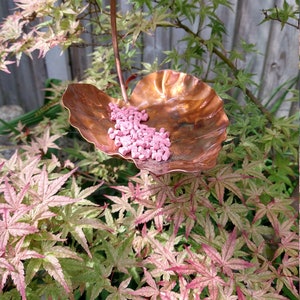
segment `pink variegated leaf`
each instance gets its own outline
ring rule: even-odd
[[[0,280],[1,278],[0,286],[0,290],[3,290],[3,286],[4,287],[7,280],[11,272],[7,270],[5,271],[1,274]]]
[[[15,265],[15,267],[17,270],[17,272],[10,272],[10,275],[14,283],[22,298],[22,300],[26,300],[27,299],[26,297],[25,288],[26,288],[24,272],[24,267],[22,263],[20,261],[19,263]]]
[[[5,269],[7,269],[9,271],[13,271],[14,269],[12,265],[4,258],[0,257],[0,268]]]
[[[223,286],[227,284],[220,278],[220,277],[216,275],[216,272],[213,267],[208,273],[210,273],[206,276],[201,275],[199,276],[198,276],[189,283],[187,284],[187,288],[192,289],[199,289],[201,290],[206,287],[209,287],[209,289],[211,293],[215,293],[215,288],[219,286]]]
[[[66,247],[60,246],[54,246],[49,249],[49,254],[50,252],[53,256],[54,254],[56,258],[69,258],[77,260],[82,261],[82,259],[77,253]]]
[[[246,298],[241,289],[239,286],[236,286],[237,295],[239,300],[246,300]]]
[[[80,199],[75,199],[67,196],[55,195],[57,196],[52,196],[46,199],[45,203],[50,207],[65,206],[65,205],[75,203],[80,201]]]
[[[48,174],[46,170],[46,166],[45,164],[42,170],[38,175],[34,177],[35,181],[38,185],[38,195],[42,198],[42,202],[46,196],[48,185]]]
[[[17,197],[15,189],[12,187],[8,181],[7,177],[5,181],[4,197],[5,201],[9,204],[13,204],[15,203],[17,199],[16,199]]]
[[[103,181],[102,183],[86,188],[82,190],[77,194],[75,194],[74,198],[83,199],[87,198],[89,196],[95,192],[100,187],[103,185]],[[92,201],[91,203],[90,201],[89,205],[93,205]]]
[[[26,209],[26,205],[21,203],[23,200],[29,188],[29,184],[25,185],[17,195],[16,191],[13,186],[9,183],[7,179],[6,178],[3,190],[4,194],[4,199],[7,203],[0,203],[0,209],[7,208],[13,211],[20,209]]]
[[[209,278],[200,276],[191,281],[191,282],[187,284],[187,288],[190,289],[197,289],[201,291],[210,284],[211,284],[212,280],[213,279]]]
[[[62,187],[66,182],[71,175],[76,171],[76,169],[72,170],[68,173],[63,175],[56,179],[49,182],[48,175],[46,168],[45,166],[39,175],[35,176],[35,181],[38,185],[38,194],[42,199],[40,200],[44,201],[49,202],[48,200],[50,197],[55,195]]]
[[[40,220],[46,219],[50,219],[55,216],[56,216],[56,214],[48,210],[48,207],[42,204],[38,204],[38,205],[34,207],[35,208],[30,211],[30,216],[32,221],[35,226],[37,226],[37,222]]]
[[[40,155],[37,156],[33,157],[25,163],[25,164],[22,168],[21,172],[18,174],[18,178],[24,186],[29,183],[31,183],[33,175],[40,172],[39,171],[38,165],[40,161],[41,157]]]
[[[180,275],[189,275],[195,273],[195,268],[192,266],[188,264],[186,265],[180,265],[169,268],[168,270],[174,271],[176,273]]]
[[[29,250],[24,250],[20,253],[22,253],[20,258],[21,260],[25,260],[31,258],[41,258],[45,257],[43,255],[36,252],[37,251]]]
[[[254,264],[249,262],[242,259],[236,258],[232,258],[227,261],[226,266],[227,267],[234,270],[241,270],[249,268],[254,267]]]
[[[44,258],[43,262],[43,266],[45,269],[49,274],[51,276],[58,282],[61,284],[67,293],[70,293],[70,289],[66,281],[63,273],[62,268],[58,260],[54,255],[49,254]]]
[[[47,153],[48,149],[51,148],[56,149],[60,149],[60,147],[56,144],[53,142],[56,140],[59,138],[60,138],[60,136],[56,134],[55,135],[51,134],[50,136],[50,129],[48,126],[45,131],[43,136],[41,137],[36,137],[35,140],[38,145],[39,149],[42,149],[43,153]]]
[[[229,260],[233,255],[236,243],[236,226],[233,231],[229,234],[228,238],[225,243],[223,247],[222,248],[222,253],[221,251],[222,256],[222,260],[225,261]]]
[[[220,255],[218,251],[212,247],[208,245],[204,244],[202,245],[203,249],[207,255],[211,258],[212,261],[218,265],[223,268],[223,272],[230,276],[232,276],[232,270],[240,270],[252,267],[254,266],[253,264],[242,259],[236,258],[232,258],[233,255],[236,242],[236,230],[234,229],[232,233],[229,236],[222,249],[222,255]]]
[[[145,286],[147,287],[143,287],[132,292],[130,293],[135,296],[139,296],[146,297],[148,300],[151,297],[155,296],[155,297],[159,296],[159,291],[156,290],[149,286]],[[153,298],[156,299],[158,298]]]
[[[43,255],[36,252],[36,251],[25,249],[27,248],[23,249],[23,244],[25,237],[22,237],[15,246],[14,248],[15,254],[14,260],[18,261],[18,260],[22,261],[20,260],[31,258],[42,258],[43,256]]]
[[[78,243],[82,246],[87,253],[90,258],[92,258],[92,255],[89,249],[86,238],[84,233],[80,227],[76,226],[71,232],[74,237]]]
[[[132,279],[131,277],[126,278],[128,279],[123,280],[120,284],[118,288],[119,294],[121,294],[124,298],[122,299],[125,299],[125,297],[123,296],[132,295],[133,290],[130,288],[128,288],[128,286],[130,283]],[[127,300],[127,297],[126,298]]]
[[[189,218],[186,220],[186,224],[185,237],[188,238],[195,224],[195,220],[191,218]]]
[[[147,223],[147,222],[151,220],[156,216],[162,213],[163,208],[156,208],[158,209],[154,209],[148,210],[140,216],[135,220],[135,224]]]
[[[0,234],[1,240],[0,245],[0,249],[4,249],[9,238],[9,235],[16,236],[24,236],[33,233],[37,232],[38,230],[36,227],[26,223],[17,221],[23,216],[24,212],[25,211],[21,210],[15,212],[11,218],[10,214],[9,209],[2,209],[2,220],[0,220]]]
[[[0,251],[4,251],[7,245],[9,238],[9,232],[7,231],[2,231],[4,232],[0,232]],[[0,231],[1,229],[1,224],[0,226]]]
[[[10,224],[9,228],[7,228],[8,232],[13,236],[23,236],[37,232],[39,230],[34,226],[32,226],[29,224],[21,222],[17,222],[19,223]]]
[[[26,299],[25,290],[26,287],[24,270],[24,266],[21,260],[32,258],[43,258],[43,256],[39,254],[34,251],[22,251],[22,252],[18,254],[20,256],[16,262],[16,259],[14,263],[15,269],[15,271],[10,272],[10,275],[13,281],[16,286],[22,297],[22,299]]]
[[[145,275],[144,279],[148,285],[136,290],[130,293],[133,295],[141,296],[149,298],[150,297],[155,297],[159,296],[160,292],[156,282],[155,281],[149,272],[144,268],[144,275]]]
[[[213,262],[218,264],[221,265],[223,264],[223,260],[222,260],[221,256],[217,250],[210,246],[205,244],[202,244],[202,247],[205,252],[210,258]]]
[[[160,293],[156,283],[155,281],[149,272],[144,268],[144,276],[145,274],[144,280],[148,285],[149,286],[145,286],[135,291],[132,291],[130,294],[137,296],[148,297],[146,298],[153,297],[157,297],[159,294]]]
[[[163,228],[163,220],[164,216],[162,214],[158,214],[160,215],[156,215],[154,218],[154,220],[155,228],[156,228],[158,232],[162,232]]]
[[[148,284],[150,286],[155,289],[157,289],[157,285],[155,281],[149,272],[144,268],[144,272],[145,280]]]
[[[74,169],[69,172],[61,176],[54,180],[49,182],[49,185],[47,189],[47,197],[54,195],[58,192],[70,177],[77,169]]]
[[[9,274],[21,295],[23,300],[27,299],[26,298],[25,289],[26,286],[25,281],[24,270],[24,266],[22,262],[24,260],[32,258],[43,258],[43,255],[40,254],[35,251],[32,250],[22,249],[24,240],[23,236],[17,243],[12,251],[11,250],[8,254],[14,267],[14,271],[9,271]]]

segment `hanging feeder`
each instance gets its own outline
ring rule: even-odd
[[[63,105],[69,110],[69,121],[71,125],[78,129],[83,137],[97,148],[109,155],[117,156],[134,162],[139,169],[145,169],[158,175],[175,171],[188,172],[198,172],[209,169],[215,166],[218,154],[226,137],[226,129],[229,123],[228,119],[223,109],[223,102],[212,88],[192,75],[171,70],[163,70],[149,74],[140,80],[136,85],[129,99],[127,95],[121,69],[117,39],[116,18],[116,0],[111,0],[111,17],[112,39],[116,65],[123,99],[114,99],[91,84],[70,84],[64,94],[62,100]],[[171,144],[169,149],[171,154],[167,160],[159,161],[152,159],[144,159],[134,158],[129,154],[124,155],[119,152],[119,148],[108,134],[109,129],[114,127],[115,123],[111,119],[111,113],[110,104],[117,104],[120,108],[133,106],[139,110],[145,110],[149,117],[145,124],[150,127],[159,130],[163,128],[168,131]]]
[[[64,94],[62,100],[63,104],[69,111],[71,125],[78,129],[82,136],[89,142],[93,143],[95,147],[109,155],[118,156],[133,161],[138,168],[148,170],[158,175],[174,171],[191,172],[197,172],[209,169],[215,166],[217,157],[222,144],[226,137],[226,129],[229,123],[228,119],[223,109],[223,102],[212,88],[195,77],[187,74],[170,70],[162,70],[148,75],[139,81],[133,91],[128,102],[118,99],[114,99],[90,84],[70,84]],[[145,110],[150,118],[144,123],[157,129],[164,128],[170,133],[171,144],[170,148],[171,156],[167,161],[158,162],[152,159],[146,160],[134,159],[129,155],[121,155],[113,140],[109,138],[108,129],[114,127],[114,122],[110,118],[111,110],[108,103],[116,103],[119,107],[128,106],[134,106],[140,110]]]

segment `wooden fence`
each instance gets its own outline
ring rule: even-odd
[[[259,53],[248,55],[245,60],[239,67],[247,67],[249,71],[255,75],[254,80],[261,84],[259,89],[252,91],[262,100],[269,98],[273,91],[286,81],[297,76],[299,69],[299,57],[298,30],[290,26],[285,26],[282,31],[280,22],[268,22],[258,25],[263,19],[262,9],[270,8],[276,6],[281,7],[284,0],[232,0],[234,11],[224,8],[220,9],[218,13],[220,18],[224,23],[228,33],[225,37],[224,43],[226,50],[231,50],[237,47],[241,39],[249,43],[256,44]],[[10,65],[11,75],[0,71],[0,105],[11,104],[18,104],[26,111],[40,107],[43,103],[43,88],[47,78],[53,78],[65,80],[79,79],[83,78],[84,70],[89,66],[89,59],[88,54],[92,49],[74,47],[60,55],[60,48],[53,48],[44,59],[39,59],[33,54],[33,61],[24,55],[19,66]],[[158,28],[153,35],[144,37],[144,48],[141,57],[141,61],[152,63],[157,56],[159,62],[163,59],[163,51],[178,47],[179,51],[184,49],[184,44],[178,42],[186,34],[178,30],[169,30]],[[13,0],[0,0],[0,20],[10,13],[13,8]],[[281,107],[280,116],[289,114],[291,103],[287,102]],[[125,1],[119,1],[122,10],[125,11],[131,8]],[[288,0],[289,4],[296,3],[292,0]]]

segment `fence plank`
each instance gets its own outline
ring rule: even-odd
[[[16,104],[21,106],[25,111],[29,111],[41,106],[43,104],[44,94],[44,83],[47,77],[45,61],[41,59],[37,59],[37,53],[32,53],[33,60],[23,54],[19,67],[14,64],[9,66],[11,73],[10,75],[0,71],[0,105]],[[12,1],[0,1],[0,19],[4,18],[14,10],[14,6]]]
[[[225,7],[219,7],[217,14],[224,23],[227,31],[223,41],[226,50],[239,49],[241,40],[255,44],[259,52],[255,54],[247,54],[244,62],[239,62],[238,67],[246,69],[254,74],[254,79],[260,86],[253,92],[265,101],[277,87],[298,74],[298,61],[297,30],[288,26],[281,30],[279,22],[267,22],[258,26],[264,17],[262,11],[275,5],[282,6],[283,0],[247,1],[232,0],[233,11]],[[36,53],[33,61],[26,57],[22,59],[19,68],[14,65],[10,66],[11,74],[0,73],[0,104],[19,104],[27,111],[41,106],[43,102],[43,88],[45,80],[53,77],[64,80],[71,80],[75,78],[80,81],[84,76],[84,70],[89,66],[91,59],[89,55],[94,48],[90,46],[86,48],[72,47],[60,57],[60,48],[53,49],[47,56],[45,60],[36,58]],[[184,52],[186,45],[179,42],[185,35],[184,30],[174,29],[157,28],[153,35],[143,35],[144,51],[135,61],[136,67],[143,61],[152,64],[157,57],[159,63],[165,59],[164,51],[175,47],[180,54]],[[0,1],[0,20],[13,10],[13,0]],[[123,12],[130,10],[130,5],[123,1],[119,5]],[[281,113],[287,114],[290,104],[286,103]],[[191,62],[206,67],[207,61],[195,61]],[[92,38],[86,33],[84,38],[92,43]],[[183,66],[182,71],[190,71],[190,66]],[[210,35],[208,29],[204,34]],[[291,5],[295,1],[288,0]],[[168,63],[163,67],[168,68]]]
[[[270,33],[267,45],[266,54],[264,64],[264,68],[261,73],[261,85],[262,87],[258,96],[265,102],[270,98],[272,92],[287,81],[298,75],[299,60],[296,54],[298,49],[297,29],[286,25],[282,30],[280,22],[272,22]],[[282,107],[279,113],[282,116],[288,114],[291,107],[291,103],[286,101]],[[281,96],[285,91],[284,87],[270,104],[271,108],[277,98]],[[283,0],[278,0],[275,4],[279,7],[283,5]]]

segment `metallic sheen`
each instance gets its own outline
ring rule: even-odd
[[[199,172],[214,167],[223,142],[226,138],[226,131],[229,121],[223,109],[223,102],[212,88],[195,77],[187,74],[170,70],[162,70],[148,75],[139,81],[133,91],[128,103],[126,103],[120,99],[114,99],[90,84],[70,84],[64,94],[62,100],[63,104],[69,111],[71,125],[78,129],[81,134],[87,141],[92,143],[99,149],[110,155],[119,156],[134,162],[139,169],[145,169],[158,175],[175,171],[190,172]],[[151,160],[143,161],[119,154],[113,140],[109,138],[107,132],[110,127],[114,127],[114,122],[110,120],[110,109],[108,105],[111,101],[121,106],[133,105],[140,109],[145,109],[149,116],[149,120],[144,123],[158,130],[163,127],[170,132],[171,148],[171,156],[169,160],[162,162]]]

